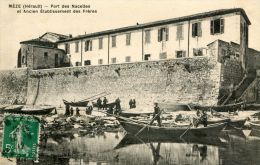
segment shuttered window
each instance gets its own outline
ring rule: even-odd
[[[192,37],[201,37],[202,35],[201,22],[196,22],[198,23],[193,23],[192,26]]]
[[[177,27],[176,36],[176,40],[183,40],[184,39],[183,36],[183,25],[178,25]]]
[[[79,42],[75,42],[75,51],[76,53],[79,52]]]
[[[168,41],[169,37],[169,29],[165,27],[163,28],[158,29],[158,42],[164,41]]]
[[[116,47],[116,36],[112,36],[112,47]]]
[[[126,36],[126,45],[130,45],[131,41],[131,33],[127,33]]]
[[[211,20],[210,27],[210,31],[212,35],[216,34],[220,34],[224,33],[224,19],[214,19],[216,20]]]
[[[186,57],[186,51],[181,51],[183,50],[179,51],[176,51],[176,58],[181,58]]]
[[[150,30],[145,30],[145,43],[150,43],[151,42],[150,39]]]
[[[92,41],[91,40],[87,40],[86,42],[85,40],[85,52],[88,51],[92,51]]]
[[[103,38],[99,38],[99,49],[102,49],[103,47]]]

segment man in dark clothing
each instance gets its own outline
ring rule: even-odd
[[[74,111],[72,106],[70,109],[70,115],[73,116]]]
[[[160,114],[161,112],[159,106],[158,108],[158,103],[155,103],[154,111],[153,115],[153,119],[154,119],[152,122],[151,120],[150,126],[154,121],[155,120],[157,120],[158,126],[161,127],[161,121]]]
[[[118,115],[121,114],[121,107],[120,102],[121,102],[119,98],[118,97],[115,101],[116,110],[115,111],[117,112],[114,112]]]
[[[76,109],[76,116],[80,116],[79,110],[80,111],[78,107]]]
[[[107,110],[105,109],[107,109],[107,105],[108,101],[106,97],[104,97],[103,102],[103,109]]]
[[[93,108],[90,104],[90,106],[86,108],[86,113],[87,115],[91,115],[93,110]]]
[[[100,98],[98,98],[97,103],[98,111],[102,106],[102,102]]]
[[[134,108],[133,107],[133,101],[134,100],[130,99],[129,104],[130,109]]]
[[[134,98],[133,101],[132,108],[136,108],[136,100]]]
[[[65,106],[65,115],[68,116],[70,115],[70,107],[67,103]]]
[[[204,127],[207,127],[208,122],[207,119],[208,119],[207,114],[205,110],[203,110],[199,119],[196,121],[195,125],[197,128],[199,124],[203,124]]]

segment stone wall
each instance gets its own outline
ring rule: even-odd
[[[112,93],[106,97],[109,101],[113,101],[118,97],[121,99],[123,107],[128,107],[128,102],[130,98],[135,98],[137,102],[137,106],[143,108],[153,106],[153,102],[158,101],[170,101],[186,103],[216,104],[219,90],[219,85],[220,65],[216,62],[209,61],[209,58],[186,58],[176,60],[156,61],[122,64],[95,66],[38,70],[34,70],[30,71],[30,75],[28,81],[28,104],[36,103],[37,104],[43,104],[62,105],[63,107],[62,98],[70,101],[83,99],[105,91]]]
[[[27,87],[27,69],[18,69],[14,70],[9,70],[1,71],[0,74],[0,104],[9,104],[16,103],[20,104],[22,103],[26,103]]]

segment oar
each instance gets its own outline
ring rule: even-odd
[[[142,132],[148,125],[151,125],[158,115],[159,115],[163,112],[163,108],[159,113],[154,116],[156,117],[152,117],[154,118],[147,124],[136,133],[135,136],[136,136]]]
[[[102,94],[106,93],[108,92],[103,92],[101,93],[100,93],[96,95],[94,95],[90,97],[79,101],[80,102],[89,100],[91,98],[98,96]],[[110,93],[109,92],[109,94],[110,94]]]
[[[193,124],[191,123],[187,129],[181,134],[180,138],[182,139],[182,138],[190,129]],[[197,119],[197,121],[196,122],[201,120],[201,118]]]

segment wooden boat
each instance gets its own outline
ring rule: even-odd
[[[203,144],[208,145],[225,147],[226,145],[226,143],[222,142],[217,136],[209,137],[186,137],[181,139],[179,138],[165,138],[161,139],[156,136],[150,136],[149,138],[145,138],[137,136],[131,135],[133,134],[126,134],[121,140],[114,148],[115,149],[119,149],[132,145],[147,143],[186,143]]]
[[[188,104],[174,103],[169,102],[165,102],[163,103],[158,103],[158,105],[160,108],[165,110],[169,112],[182,111],[190,111],[192,110],[190,106]]]
[[[87,107],[87,106],[89,102],[88,100],[81,101],[71,102],[73,101],[70,102],[64,99],[63,100],[64,104],[67,105],[77,107]]]
[[[7,113],[5,112],[12,113],[16,113],[20,111],[21,111],[21,109],[25,106],[23,105],[10,105],[6,107],[1,110],[1,113]]]
[[[127,117],[131,117],[144,116],[148,116],[154,113],[152,112],[136,112],[126,111],[122,111],[120,115],[120,116]]]
[[[233,129],[242,129],[242,128],[244,125],[247,119],[230,119],[226,118],[228,119],[211,120],[211,119],[208,120],[208,124],[213,124],[227,122],[227,127],[225,128],[226,130]]]
[[[143,137],[147,137],[156,136],[159,138],[166,138],[164,137],[171,138],[177,138],[181,136],[187,129],[187,127],[161,127],[148,125],[139,123],[124,121],[120,121],[120,123],[125,130],[129,133],[134,135],[138,133],[142,128],[144,130],[138,134],[138,136]],[[216,124],[209,125],[206,127],[190,128],[186,133],[184,136],[193,137],[197,137],[216,136],[225,128],[227,123],[218,123]]]
[[[251,122],[249,123],[251,128],[251,131],[250,136],[255,136],[260,137],[260,121],[255,121],[257,122]]]
[[[25,105],[13,105],[8,107],[7,107],[3,110],[2,111],[2,112],[7,113],[25,114],[32,115],[45,115],[51,113],[55,108],[56,107],[48,106],[41,106]]]

